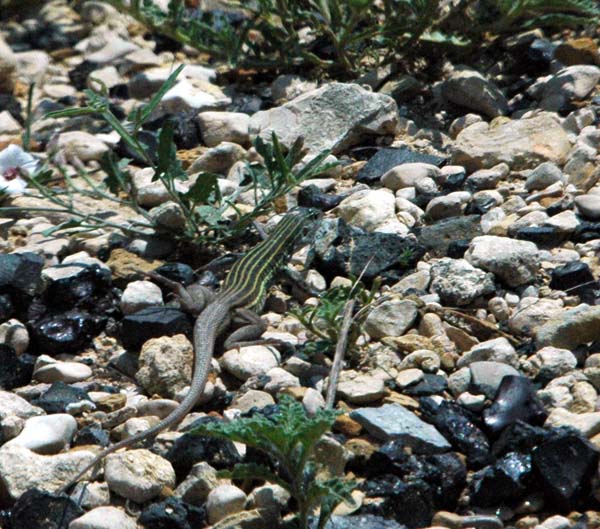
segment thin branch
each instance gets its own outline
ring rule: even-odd
[[[355,299],[349,299],[346,303],[344,308],[342,324],[339,334],[329,380],[326,399],[326,409],[332,409],[335,399],[336,391],[340,373],[342,368],[343,360],[348,344],[348,337],[352,321],[352,314],[355,303]]]

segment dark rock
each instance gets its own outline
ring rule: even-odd
[[[138,521],[145,529],[199,529],[207,525],[206,509],[203,507],[198,507],[185,503],[180,499],[175,497],[171,497],[164,501],[150,505],[143,510]]]
[[[394,518],[398,522],[405,525],[409,528],[426,527],[430,525],[434,513],[434,509],[431,488],[422,480],[406,482],[396,476],[388,474],[379,476],[365,482],[359,486],[371,500],[364,503],[359,512],[363,514],[371,514]]]
[[[0,94],[0,112],[4,111],[8,111],[14,119],[22,125],[24,125],[25,121],[22,115],[22,109],[21,105],[14,95],[10,94]]]
[[[369,459],[366,468],[367,475],[375,478],[379,475],[392,474],[399,477],[405,481],[423,480],[431,490],[432,498],[436,509],[454,509],[466,483],[466,469],[460,457],[454,453],[435,454],[426,456],[417,456],[408,454],[404,443],[400,440],[394,440],[386,443],[373,453]]]
[[[193,114],[189,114],[185,112],[180,112],[173,114],[169,114],[145,123],[144,130],[157,131],[163,127],[169,121],[173,126],[173,141],[178,149],[191,149],[200,144],[201,138],[200,126],[194,118]]]
[[[217,469],[222,469],[229,468],[242,461],[240,455],[232,442],[228,440],[222,440],[214,437],[199,435],[192,433],[187,433],[177,438],[167,453],[165,457],[172,465],[176,473],[177,479],[179,481],[185,478],[195,463],[202,461],[206,462]],[[188,430],[192,430],[205,422],[215,420],[212,418],[201,418],[189,425]]]
[[[597,281],[596,282],[589,267],[586,263],[579,261],[573,261],[564,265],[554,268],[551,273],[551,280],[549,286],[554,289],[561,290],[580,296],[582,301],[594,305],[597,297],[597,292],[600,287]]]
[[[571,237],[571,240],[576,243],[585,242],[596,239],[600,239],[600,222],[595,222],[581,221],[575,230]]]
[[[9,293],[16,292],[29,296],[34,295],[40,286],[41,278],[41,271],[44,265],[44,261],[43,257],[33,253],[27,252],[18,254],[0,254],[0,291]]]
[[[404,389],[403,393],[408,395],[417,397],[422,396],[427,396],[442,393],[447,387],[447,378],[444,376],[426,373],[421,381]]]
[[[44,294],[47,306],[58,307],[62,310],[76,308],[86,309],[94,312],[99,311],[100,299],[108,296],[112,285],[110,272],[97,266],[79,265],[75,263],[64,265],[57,265],[52,269],[67,269],[74,272],[69,275],[49,282]],[[110,304],[110,301],[102,303],[103,306]]]
[[[103,65],[89,60],[85,60],[79,64],[69,71],[68,75],[72,85],[78,90],[81,91],[87,88],[87,81],[89,74],[98,69]]]
[[[490,447],[487,437],[477,424],[474,415],[453,401],[444,400],[438,406],[433,399],[420,399],[420,407],[423,419],[434,425],[437,429],[451,444],[458,451],[465,454],[470,466],[478,468],[491,462]]]
[[[538,446],[533,450],[532,457],[533,466],[542,484],[542,489],[554,507],[566,512],[574,509],[588,498],[592,490],[591,480],[598,467],[598,450],[586,439],[578,433],[573,431],[557,431],[555,435]]]
[[[59,23],[36,20],[34,24],[28,26],[26,32],[19,36],[19,41],[23,44],[28,44],[31,49],[41,49],[48,52],[60,49],[69,49],[74,47],[82,36],[76,32],[65,32]]]
[[[53,100],[46,99],[42,99],[34,108],[32,113],[32,117],[33,121],[43,119],[46,114],[50,112],[62,110],[66,109],[65,105],[60,104]]]
[[[97,426],[89,425],[78,431],[73,442],[73,446],[98,445],[102,447],[107,447],[110,443],[110,437],[108,432]]]
[[[496,456],[500,456],[512,452],[530,453],[533,448],[541,443],[548,438],[551,432],[541,427],[531,425],[525,422],[518,420],[505,428],[492,446],[492,453]]]
[[[558,245],[569,238],[569,235],[563,232],[558,231],[556,227],[552,226],[526,226],[518,229],[513,233],[508,234],[517,239],[533,242],[539,246],[554,247]]]
[[[430,251],[436,256],[445,256],[449,246],[453,241],[465,239],[470,240],[477,236],[482,235],[480,223],[480,217],[477,215],[467,215],[465,216],[448,218],[440,220],[434,224],[422,227],[414,230],[420,244]]]
[[[442,185],[442,189],[447,192],[451,192],[461,190],[465,184],[466,178],[466,170],[459,172],[454,172],[446,176],[446,177]]]
[[[137,138],[140,144],[145,147],[145,151],[153,163],[157,163],[158,143],[158,133],[145,130],[140,130],[138,133]],[[115,149],[117,155],[122,158],[129,158],[145,166],[148,162],[135,151],[121,138]]]
[[[24,354],[18,356],[11,346],[4,344],[0,344],[0,389],[7,390],[26,385],[31,381],[35,359],[32,355]]]
[[[171,280],[186,286],[191,285],[194,281],[194,270],[187,264],[176,262],[171,263],[167,263],[155,269],[155,272],[162,275]]]
[[[316,185],[310,185],[305,187],[302,187],[298,193],[298,205],[305,207],[310,207],[318,209],[322,211],[329,211],[338,205],[343,200],[342,196],[333,195],[322,192]]]
[[[102,330],[104,321],[93,316],[87,312],[78,310],[72,310],[62,314],[52,315],[38,320],[27,322],[34,347],[30,349],[38,354],[47,354],[51,355],[65,353],[77,353],[98,333]]]
[[[520,419],[521,420],[536,425],[542,425],[547,417],[544,407],[537,397],[532,383],[528,378],[521,376],[504,376],[492,405],[483,412],[484,422],[487,428],[494,434],[500,433],[504,428]]]
[[[192,326],[186,314],[177,309],[166,307],[148,307],[133,314],[127,315],[123,318],[121,329],[121,340],[125,348],[133,350],[138,350],[147,340],[164,336],[173,336],[177,334],[184,334],[190,336],[192,330]]]
[[[119,83],[112,86],[109,90],[109,95],[111,98],[123,100],[130,99],[129,88],[127,84],[123,83]]]
[[[465,253],[468,249],[471,243],[471,239],[462,239],[456,240],[451,242],[448,246],[447,251],[447,256],[454,259],[458,259],[463,258]]]
[[[467,205],[464,212],[465,215],[482,215],[486,213],[498,205],[497,201],[493,197],[485,195],[477,195],[473,196]]]
[[[531,61],[541,63],[545,65],[549,65],[553,58],[554,52],[557,46],[557,45],[545,39],[535,39],[529,47],[527,54],[528,57]]]
[[[324,529],[354,529],[358,528],[365,529],[405,529],[407,527],[393,520],[387,519],[380,516],[366,514],[364,515],[340,516],[332,516],[326,525]],[[317,529],[317,520],[315,519],[311,529]]]
[[[532,472],[531,455],[512,452],[506,455],[494,464],[474,473],[470,487],[470,496],[472,505],[483,507],[497,506],[507,501],[519,499],[528,489],[532,481]]]
[[[49,414],[56,413],[65,413],[68,405],[87,400],[91,400],[87,393],[83,389],[68,385],[63,382],[54,382],[47,391],[42,394],[39,398],[34,400],[33,404],[40,407]]]
[[[12,301],[10,295],[6,294],[0,294],[0,321],[5,321],[9,319],[13,316],[15,312],[15,308]]]
[[[432,164],[437,166],[441,166],[445,159],[438,156],[424,154],[413,150],[406,146],[398,148],[383,148],[377,151],[360,170],[356,178],[360,182],[369,184],[378,182],[382,175],[394,167],[402,164],[419,162]]]
[[[546,208],[546,212],[548,215],[550,217],[565,211],[574,209],[574,202],[572,196],[568,195],[556,201],[551,204]]]
[[[357,277],[361,275],[368,280],[381,276],[393,279],[399,279],[399,272],[412,268],[424,254],[425,249],[411,238],[389,233],[368,233],[358,228],[349,225],[341,219],[327,222],[323,221],[317,231],[315,238],[315,249],[320,262],[319,270],[327,277],[331,278],[337,275],[353,275]]]
[[[154,51],[157,55],[165,51],[174,52],[180,51],[182,49],[183,45],[179,42],[164,35],[162,35],[156,32],[152,32],[151,34],[144,35],[145,40],[153,40],[156,45]]]
[[[10,529],[68,529],[69,524],[75,519],[83,515],[84,511],[76,502],[64,494],[56,495],[36,489],[31,489],[21,495],[13,506],[10,521]]]

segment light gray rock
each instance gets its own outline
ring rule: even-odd
[[[159,286],[149,281],[134,281],[129,283],[123,292],[120,302],[121,309],[124,314],[131,314],[148,307],[155,306],[163,306],[163,300],[162,292]]]
[[[365,373],[359,373],[355,371],[342,371],[337,389],[337,393],[339,397],[348,402],[354,404],[366,404],[378,401],[386,394],[386,388],[382,379]]]
[[[17,499],[25,492],[35,487],[48,492],[54,492],[77,475],[82,468],[91,462],[94,457],[94,453],[83,450],[54,455],[40,455],[22,446],[16,445],[10,445],[0,448],[0,485],[7,496],[13,501]]]
[[[201,112],[196,118],[199,124],[204,144],[209,147],[213,147],[218,145],[224,141],[245,145],[249,144],[249,126],[250,118],[247,114],[234,112]]]
[[[225,352],[219,361],[223,368],[240,380],[244,381],[253,376],[260,376],[265,374],[271,369],[279,366],[281,359],[280,353],[273,347],[261,345],[252,345],[229,350]]]
[[[124,78],[119,73],[115,66],[109,65],[95,70],[89,74],[87,81],[88,88],[95,89],[101,88],[103,84],[108,89],[125,82]]]
[[[540,259],[537,246],[533,242],[510,239],[511,238],[484,235],[474,238],[464,256],[466,260],[474,266],[493,273],[503,280],[510,286],[519,286],[532,282],[535,278],[538,271]]]
[[[219,485],[219,481],[216,470],[206,462],[201,462],[194,465],[184,480],[175,491],[175,495],[180,498],[185,502],[196,506],[200,506],[204,505],[211,490],[213,490]]]
[[[39,50],[29,50],[13,54],[17,62],[17,71],[20,78],[30,83],[35,83],[37,87],[43,87],[46,75],[46,74],[50,64],[50,57],[45,51]]]
[[[462,214],[471,196],[470,192],[460,191],[455,191],[442,196],[436,197],[429,201],[425,211],[432,220],[437,220],[454,216],[458,216]]]
[[[85,58],[89,61],[103,64],[107,63],[111,63],[117,59],[134,51],[140,48],[129,40],[125,40],[116,35],[113,34],[106,37],[104,45],[90,53],[85,53]]]
[[[465,182],[468,189],[476,191],[495,189],[498,183],[509,174],[509,166],[505,163],[500,163],[489,169],[481,169],[469,175]]]
[[[51,383],[62,381],[67,384],[84,381],[92,376],[92,371],[90,367],[80,362],[63,362],[53,361],[34,370],[33,377],[40,382]]]
[[[575,65],[564,68],[558,72],[547,81],[544,86],[540,107],[546,110],[557,111],[570,101],[583,99],[588,96],[595,87],[600,79],[600,68],[592,65]]]
[[[443,97],[452,103],[485,115],[490,118],[506,114],[508,110],[508,104],[504,95],[493,82],[487,79],[479,72],[466,66],[460,65],[455,67],[447,80],[442,83],[441,88]]]
[[[351,412],[350,417],[361,424],[369,433],[379,440],[386,441],[394,439],[399,439],[409,447],[413,449],[413,453],[422,454],[438,453],[448,451],[451,447],[447,440],[441,435],[435,427],[423,421],[410,411],[399,404],[386,404],[377,408],[360,408]]]
[[[248,155],[245,149],[236,143],[227,142],[223,141],[217,146],[209,149],[197,158],[192,164],[188,171],[189,174],[195,174],[201,172],[209,172],[226,175],[235,163],[246,159]]]
[[[551,162],[543,162],[529,173],[525,182],[525,189],[529,191],[542,190],[557,182],[565,182],[566,178],[559,167],[555,164]]]
[[[125,511],[119,508],[110,506],[101,506],[93,509],[82,516],[73,520],[69,525],[69,529],[138,529],[138,525],[135,519],[127,514]]]
[[[28,348],[30,340],[29,334],[26,326],[17,319],[10,319],[0,325],[0,343],[6,344],[12,347],[17,355],[23,354]]]
[[[204,81],[187,79],[183,78],[164,95],[158,107],[162,110],[170,113],[181,112],[186,112],[214,110],[226,107],[227,105],[231,103],[231,99],[223,93],[219,87],[210,83]]]
[[[550,346],[546,346],[539,350],[530,360],[532,366],[536,369],[538,377],[543,380],[549,381],[567,373],[573,370],[577,365],[577,359],[570,350]]]
[[[591,306],[582,304],[572,309],[563,311],[535,330],[535,342],[538,348],[549,346],[572,350],[584,343],[593,342],[600,339],[600,306]]]
[[[580,195],[574,198],[574,202],[576,206],[578,211],[581,215],[587,219],[592,220],[600,220],[600,194],[583,194],[585,195]]]
[[[475,412],[480,412],[484,407],[485,409],[486,396],[483,394],[474,395],[474,394],[467,392],[463,392],[456,398],[456,402],[460,405],[469,410]]]
[[[551,113],[540,113],[527,119],[513,120],[499,120],[491,126],[486,123],[476,123],[463,130],[457,137],[451,159],[451,163],[464,166],[470,171],[492,167],[504,161],[512,170],[531,169],[545,161],[551,161],[559,164],[563,164],[571,147],[567,134]]]
[[[170,200],[171,196],[162,182],[158,181],[153,181],[154,172],[152,168],[143,168],[133,173],[133,185],[135,189],[137,203],[142,206],[150,208],[157,206]],[[184,193],[189,189],[189,184],[177,180],[174,185],[176,191]]]
[[[4,421],[7,417],[15,416],[24,419],[44,414],[44,411],[40,408],[33,406],[25,399],[13,393],[6,391],[0,391],[0,421]]]
[[[78,502],[84,510],[90,510],[99,507],[109,505],[110,501],[110,492],[106,483],[94,482],[78,482],[75,486],[70,494],[71,499]]]
[[[70,132],[63,132],[58,135],[57,139],[49,144],[49,148],[55,148],[64,152],[68,161],[71,157],[75,157],[84,162],[92,160],[99,160],[110,148],[102,141],[98,139],[93,135],[83,131],[72,131]]]
[[[513,332],[527,336],[533,336],[537,328],[541,326],[548,321],[562,313],[563,309],[563,301],[545,298],[540,299],[531,297],[530,298],[524,297],[517,306],[509,318],[509,329]]]
[[[568,426],[580,431],[582,435],[588,438],[600,433],[600,412],[578,413],[573,413],[563,408],[555,408],[550,413],[544,425],[550,427]]]
[[[274,484],[267,484],[255,488],[249,496],[248,501],[251,506],[260,509],[265,509],[269,511],[281,511],[287,504],[290,498],[289,492],[281,486]]]
[[[107,456],[105,466],[105,479],[111,491],[137,503],[142,503],[150,500],[158,496],[164,487],[174,488],[176,483],[175,471],[169,461],[145,449],[137,449],[117,453]]]
[[[572,234],[576,230],[580,223],[580,221],[572,210],[567,210],[556,214],[549,218],[544,223],[545,226],[549,226],[555,228],[556,233],[563,234]]]
[[[320,409],[324,409],[326,405],[325,400],[323,396],[320,392],[313,388],[307,388],[307,389],[302,399],[302,403],[308,416],[314,416]]]
[[[228,516],[239,512],[244,509],[247,499],[246,494],[235,485],[224,484],[217,487],[209,493],[206,505],[209,524],[214,524]]]
[[[274,367],[265,373],[266,382],[263,389],[269,393],[276,394],[286,388],[293,387],[301,387],[299,379],[295,376],[280,367]]]
[[[439,295],[442,303],[461,306],[470,304],[479,297],[490,295],[495,291],[494,278],[493,274],[487,273],[480,269],[474,267],[464,259],[443,258],[434,262],[431,267],[431,280],[430,291]]]
[[[340,217],[350,224],[371,232],[388,222],[395,219],[395,199],[393,194],[382,189],[374,190],[367,189],[356,192],[346,198],[339,204],[338,209]]]
[[[157,394],[173,398],[178,392],[191,383],[193,359],[193,346],[184,335],[176,335],[171,337],[166,336],[149,340],[143,345],[139,358],[139,368],[136,374],[136,379],[146,390],[150,395]]]
[[[577,135],[586,127],[593,125],[596,119],[596,113],[592,107],[584,107],[571,112],[564,120],[562,124],[563,128],[568,132]]]
[[[249,127],[251,138],[260,135],[264,140],[269,141],[274,131],[282,143],[290,147],[299,136],[304,136],[306,146],[311,153],[317,153],[328,148],[335,154],[342,151],[358,142],[364,134],[393,134],[397,123],[397,105],[391,97],[367,91],[356,84],[330,83],[306,93],[279,107],[255,113],[251,118]],[[322,116],[328,116],[325,121]]]
[[[417,186],[415,185],[424,179],[435,180],[439,177],[440,169],[435,165],[419,162],[402,164],[394,167],[382,175],[381,182],[383,186],[394,191],[404,188]]]
[[[502,337],[482,342],[476,345],[466,352],[458,359],[457,364],[459,368],[470,365],[474,362],[485,361],[490,361],[502,363],[510,365],[514,367],[518,367],[518,355],[514,348],[506,338]]]
[[[468,391],[471,381],[471,371],[468,365],[455,371],[449,375],[448,380],[448,387],[453,396],[457,397],[459,395]]]
[[[450,135],[454,140],[460,132],[469,126],[479,122],[482,122],[483,120],[481,116],[477,114],[472,114],[470,113],[455,119],[450,125],[449,130]]]
[[[410,300],[392,299],[381,303],[374,307],[370,312],[365,322],[365,331],[374,339],[378,339],[387,336],[401,336],[413,326],[418,315],[416,304]]]
[[[148,212],[153,222],[158,226],[177,233],[183,233],[186,223],[186,217],[180,206],[173,201],[168,201],[153,208]]]
[[[260,409],[265,406],[275,404],[273,397],[265,391],[262,391],[250,389],[241,395],[236,395],[230,406],[237,409],[244,413],[255,407]]]
[[[504,377],[510,375],[519,376],[520,374],[515,368],[507,364],[493,361],[480,361],[471,363],[469,366],[471,373],[471,377],[470,392],[475,393],[483,393],[488,399],[493,399]]]
[[[566,175],[568,175],[568,183],[573,185],[581,190],[586,190],[596,183],[597,177],[595,172],[596,168],[596,164],[597,150],[585,144],[578,144],[570,152],[566,163],[563,168]]]
[[[16,445],[27,448],[39,454],[55,454],[61,451],[68,446],[77,430],[77,422],[70,414],[58,413],[56,414],[29,418],[25,423],[24,428],[18,436],[8,442],[5,446]]]

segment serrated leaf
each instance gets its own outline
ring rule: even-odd
[[[214,195],[214,200],[218,201],[221,199],[220,192],[218,185],[218,181],[219,175],[212,173],[201,173],[197,176],[196,180],[189,189],[183,196],[193,203],[200,204],[205,204],[208,202],[212,195]]]

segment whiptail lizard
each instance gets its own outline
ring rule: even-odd
[[[193,335],[195,363],[190,389],[178,407],[166,417],[154,426],[119,442],[103,450],[68,483],[57,492],[65,492],[86,473],[108,455],[116,451],[153,436],[179,422],[189,413],[204,390],[208,375],[216,339],[221,332],[227,327],[234,313],[238,313],[255,324],[240,329],[232,334],[226,342],[226,346],[235,337],[236,341],[250,339],[247,328],[255,332],[263,329],[255,312],[262,309],[269,283],[274,274],[285,262],[297,241],[312,223],[312,219],[315,215],[312,210],[297,209],[284,216],[267,239],[257,245],[234,264],[225,279],[221,289],[200,313],[195,323]]]

